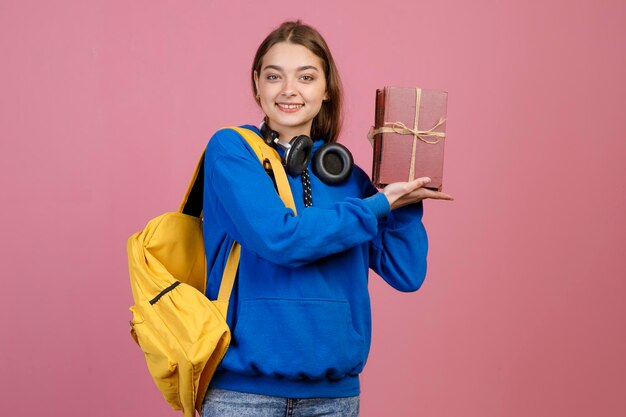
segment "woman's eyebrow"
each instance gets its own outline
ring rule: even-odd
[[[302,66],[297,68],[297,71],[309,70],[310,69],[314,70],[319,72],[318,68],[314,66],[310,65],[305,65],[307,66]],[[264,71],[268,69],[275,69],[275,70],[283,72],[283,68],[277,65],[268,65],[262,69]]]

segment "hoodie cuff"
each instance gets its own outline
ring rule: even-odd
[[[386,196],[381,192],[379,192],[363,200],[377,217],[378,220],[389,215],[391,210],[389,202]]]

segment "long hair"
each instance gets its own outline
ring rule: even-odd
[[[317,30],[297,20],[284,22],[276,29],[270,33],[260,45],[255,55],[251,71],[252,91],[256,101],[256,89],[254,79],[254,71],[260,74],[263,57],[272,46],[283,41],[304,46],[322,60],[324,64],[324,72],[329,100],[323,102],[321,109],[312,122],[311,135],[313,139],[323,138],[327,142],[336,142],[343,123],[342,106],[343,93],[339,74],[327,43]]]

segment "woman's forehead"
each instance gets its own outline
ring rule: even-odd
[[[261,68],[262,71],[268,66],[273,69],[280,69],[286,71],[299,71],[305,69],[311,69],[312,66],[319,71],[323,71],[323,64],[322,60],[307,48],[301,45],[285,42],[281,42],[272,46],[263,57]]]

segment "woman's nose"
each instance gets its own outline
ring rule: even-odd
[[[293,81],[288,79],[289,80],[286,80],[284,85],[283,88],[282,95],[288,97],[292,96],[296,94],[293,85]]]

